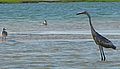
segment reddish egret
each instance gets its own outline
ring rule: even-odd
[[[106,59],[103,49],[103,46],[105,48],[109,48],[116,49],[116,48],[111,41],[101,35],[97,32],[95,30],[92,25],[91,21],[91,17],[89,13],[86,11],[78,13],[76,15],[82,14],[86,14],[88,16],[91,29],[91,32],[94,40],[97,45],[99,45],[100,52],[101,56],[101,61],[105,61]]]

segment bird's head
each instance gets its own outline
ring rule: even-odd
[[[82,11],[84,12],[80,12],[75,15],[85,14],[88,14],[88,12],[86,11]]]
[[[6,30],[6,28],[3,28],[3,30]]]

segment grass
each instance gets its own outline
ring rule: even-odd
[[[22,1],[20,0],[0,0],[0,3],[20,3]]]
[[[0,0],[0,3],[28,3],[41,2],[120,2],[120,0]]]

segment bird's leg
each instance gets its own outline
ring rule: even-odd
[[[100,45],[99,48],[101,56],[101,61],[103,61],[103,58],[102,49]]]
[[[102,46],[101,48],[104,59],[103,58],[104,62],[106,59],[103,48]]]
[[[4,38],[2,35],[2,40],[3,42]]]
[[[5,36],[5,40],[6,42],[6,38]]]
[[[3,42],[3,38],[2,36],[2,40]]]

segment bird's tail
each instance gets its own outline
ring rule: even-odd
[[[116,46],[112,45],[112,47],[111,48],[115,50],[116,50]]]

